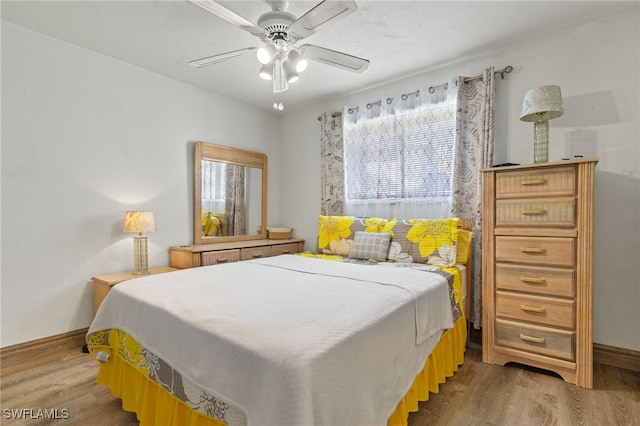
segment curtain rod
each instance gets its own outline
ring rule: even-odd
[[[502,69],[496,70],[494,71],[494,75],[500,74],[502,79],[504,80],[504,75],[512,72],[514,68],[510,65],[508,65]],[[439,85],[431,86],[428,88],[429,93],[434,93],[436,88],[445,87],[445,90],[448,89],[448,83],[444,83]],[[406,100],[411,95],[419,96],[420,92],[421,91],[417,90],[409,93],[405,93],[401,95],[402,100]],[[482,74],[476,76],[464,78],[464,82],[468,82],[484,78]],[[378,100],[369,103],[365,106],[369,109],[376,105],[381,105],[382,100]],[[347,109],[350,114],[359,110],[359,106],[355,107]],[[393,99],[391,98],[387,98],[387,103],[391,103]],[[317,118],[320,120],[320,117]]]
[[[494,70],[494,75],[500,74],[501,75],[501,79],[504,80],[504,75],[507,74],[511,73],[513,71],[513,67],[511,65],[507,65],[505,68],[498,70]],[[473,77],[468,77],[464,79],[465,82],[474,81],[472,80],[482,79],[483,77],[482,75],[478,75]]]
[[[343,112],[333,112],[331,115],[332,118],[335,118],[343,114],[341,113]],[[317,117],[318,121],[321,121],[322,117],[322,115],[320,115]]]

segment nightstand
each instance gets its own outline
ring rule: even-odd
[[[143,275],[135,275],[130,272],[126,272],[104,275],[96,276],[92,277],[94,293],[93,299],[94,303],[94,316],[97,311],[101,303],[113,286],[122,282],[130,279],[169,272],[178,270],[176,268],[168,267],[161,267],[149,269],[149,274]]]

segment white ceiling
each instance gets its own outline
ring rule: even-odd
[[[302,42],[341,51],[371,60],[370,68],[360,75],[313,61],[290,90],[279,94],[272,94],[271,83],[258,78],[259,63],[253,54],[200,69],[189,66],[188,61],[246,47],[261,46],[261,41],[250,34],[186,1],[1,1],[2,19],[172,78],[269,110],[274,101],[283,102],[288,110],[322,99],[352,92],[484,53],[527,39],[590,21],[638,6],[638,1],[389,1],[357,0],[359,10],[353,14],[328,24]],[[223,5],[255,23],[261,14],[271,10],[265,1],[221,1]],[[299,17],[318,2],[312,1],[290,1],[288,11]]]

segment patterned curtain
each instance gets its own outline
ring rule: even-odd
[[[320,116],[321,128],[321,215],[344,215],[344,174],[343,151],[343,122],[341,113],[324,113]]]
[[[226,194],[228,195],[225,199],[225,213],[228,223],[228,233],[223,233],[223,235],[242,235],[246,234],[245,225],[245,167],[237,165],[228,165],[226,168]]]
[[[472,222],[474,236],[472,257],[473,273],[471,291],[471,304],[472,308],[469,319],[477,330],[481,325],[482,311],[482,286],[481,229],[482,185],[480,169],[492,166],[493,154],[495,98],[495,69],[491,67],[484,70],[481,78],[469,79],[465,82],[465,77],[459,77],[457,105],[457,122],[454,183],[453,215]]]

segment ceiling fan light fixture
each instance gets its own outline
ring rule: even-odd
[[[277,52],[276,47],[272,44],[268,44],[258,49],[256,55],[260,63],[264,65],[272,63],[274,59]]]
[[[267,80],[272,80],[273,78],[273,66],[269,64],[264,64],[263,66],[262,64],[260,71],[259,70],[259,75],[262,79]]]
[[[288,54],[288,61],[292,63],[296,71],[299,73],[303,72],[308,66],[308,61],[301,55],[299,51],[295,49],[291,49]]]
[[[298,72],[297,72],[294,64],[289,60],[285,60],[282,64],[283,70],[285,74],[288,83],[293,83],[299,80],[299,76]]]

